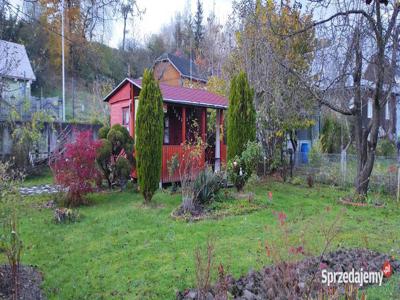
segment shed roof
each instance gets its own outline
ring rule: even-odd
[[[200,81],[205,82],[207,82],[207,79],[203,76],[202,76],[198,70],[197,66],[192,60],[169,53],[165,53],[158,57],[155,61],[155,63],[165,61],[169,61],[177,70],[181,75],[183,77],[189,78]]]
[[[203,89],[198,89],[182,87],[171,86],[164,84],[160,84],[160,89],[163,96],[164,102],[167,102],[185,105],[197,106],[214,108],[227,109],[228,105],[227,99],[223,97]],[[137,88],[142,89],[142,83],[140,79],[135,79],[125,78],[119,85],[104,98],[104,101],[108,102],[115,93],[124,85],[129,82],[136,86]]]
[[[19,44],[2,40],[0,40],[0,77],[6,77],[25,80],[36,80],[35,76],[24,45]]]

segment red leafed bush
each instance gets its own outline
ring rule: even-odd
[[[97,141],[93,140],[91,131],[78,132],[74,142],[65,145],[64,149],[55,154],[53,158],[51,159],[50,164],[56,183],[67,190],[66,206],[78,206],[84,204],[85,202],[84,196],[88,193],[92,192],[94,185],[102,179],[101,174],[96,167],[95,161],[96,155],[96,151],[101,145],[101,141]]]

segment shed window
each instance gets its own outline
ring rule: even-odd
[[[170,130],[169,125],[170,127],[169,117],[167,113],[165,113],[164,116],[164,144],[169,144],[170,142]]]
[[[129,107],[126,107],[122,108],[122,113],[123,117],[122,118],[122,124],[129,132],[129,126],[130,116]]]
[[[370,118],[372,118],[372,105],[373,107],[372,103],[372,99],[368,99],[367,113],[367,117]]]

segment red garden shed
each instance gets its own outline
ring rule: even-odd
[[[215,170],[219,170],[222,164],[226,162],[226,147],[223,136],[223,111],[227,109],[228,105],[228,99],[202,89],[196,89],[183,87],[171,86],[160,83],[160,87],[164,103],[164,137],[162,163],[162,174],[161,179],[162,183],[173,182],[179,181],[179,174],[177,173],[170,176],[167,167],[167,162],[176,154],[181,158],[183,151],[183,145],[184,141],[189,140],[194,130],[198,131],[204,141],[207,141],[208,146],[202,163],[212,165]],[[135,131],[136,115],[138,104],[138,98],[141,88],[141,80],[126,78],[112,91],[103,100],[108,102],[110,110],[110,120],[111,126],[118,123],[126,127],[132,136],[135,137]],[[207,121],[210,109],[216,109],[215,137],[207,137]],[[193,124],[198,124],[198,126],[193,127]]]

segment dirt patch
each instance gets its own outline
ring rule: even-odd
[[[376,201],[374,203],[368,204],[370,203],[361,202],[357,202],[350,198],[341,198],[340,200],[339,198],[339,203],[343,205],[357,207],[367,207],[384,208],[386,204]]]
[[[311,257],[295,263],[283,263],[266,267],[260,271],[251,271],[246,275],[236,280],[231,276],[226,276],[221,282],[221,280],[208,291],[205,298],[209,300],[218,299],[224,299],[219,295],[228,293],[235,299],[249,300],[274,299],[303,299],[311,297],[316,298],[322,294],[330,293],[336,295],[343,295],[345,292],[345,284],[336,284],[329,287],[322,283],[322,272],[324,269],[335,272],[342,271],[350,271],[353,269],[356,271],[380,271],[386,261],[390,262],[393,272],[400,272],[400,262],[387,255],[365,249],[342,249],[327,254],[322,257]],[[178,292],[176,299],[183,300],[197,299],[199,292],[195,289],[189,289],[182,292]],[[365,284],[360,288],[365,288]],[[220,291],[223,286],[224,290]]]
[[[209,218],[211,217],[211,211],[205,207],[201,206],[198,206],[189,213],[184,211],[183,207],[179,205],[179,207],[172,211],[171,216],[174,220],[183,220],[189,222],[194,222]]]
[[[19,268],[19,286],[18,299],[23,300],[42,300],[46,298],[43,295],[40,287],[42,283],[42,274],[35,268],[31,266],[22,266],[22,264]],[[12,299],[13,293],[12,289],[10,269],[9,266],[4,265],[0,265],[0,299],[5,300]]]

